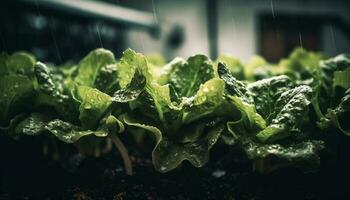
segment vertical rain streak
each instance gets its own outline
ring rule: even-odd
[[[7,46],[6,43],[6,39],[4,38],[2,33],[0,29],[0,41],[1,43],[0,47],[2,51],[8,52]]]
[[[301,48],[303,48],[302,35],[300,31],[299,32],[299,43]]]
[[[49,27],[51,36],[53,40],[54,46],[56,53],[56,55],[60,63],[62,63],[63,62],[59,48],[57,42],[56,37],[54,32],[56,31],[56,25],[54,20],[52,16],[51,15],[50,20]]]
[[[158,20],[157,16],[156,9],[155,5],[154,0],[151,0],[152,4],[153,16],[156,24],[158,24]]]
[[[145,53],[145,46],[142,34],[140,32],[138,33],[137,33],[140,40],[140,42],[142,46],[142,53]]]
[[[336,43],[335,34],[333,27],[332,23],[331,25],[330,23],[330,31],[332,39],[333,47],[334,45],[334,50],[337,51],[337,47]]]
[[[99,23],[96,23],[95,26],[97,34],[99,41],[100,47],[103,48],[103,45],[100,33]]]
[[[272,13],[273,18],[275,18],[275,14],[273,1],[274,0],[270,0],[271,13]]]
[[[237,41],[237,36],[238,38],[237,30],[236,32],[237,26],[235,17],[234,6],[232,4],[231,0],[227,0],[227,7],[232,9],[232,16],[230,17],[232,25],[233,32],[232,39],[234,42]]]
[[[48,25],[50,34],[52,38],[54,46],[56,53],[56,55],[60,63],[64,62],[63,61],[62,58],[57,42],[55,35],[56,27],[54,20],[55,19],[51,16],[52,17],[48,17],[48,21],[49,21]],[[36,10],[39,16],[42,16],[38,2],[38,0],[35,0],[36,8]]]

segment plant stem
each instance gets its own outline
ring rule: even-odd
[[[132,165],[128,152],[125,146],[118,136],[117,137],[117,133],[113,134],[110,134],[110,136],[114,144],[120,153],[122,157],[124,164],[124,166],[126,173],[127,174],[131,176],[133,174]]]

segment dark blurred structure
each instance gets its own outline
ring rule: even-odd
[[[119,5],[98,1],[40,0],[6,0],[1,3],[0,12],[0,51],[12,52],[20,50],[28,51],[34,53],[39,59],[61,63],[69,59],[77,60],[82,58],[88,52],[96,48],[102,47],[112,50],[118,57],[126,47],[125,40],[126,29],[139,29],[155,36],[159,30],[152,13],[123,7]]]
[[[259,42],[261,55],[265,57],[267,60],[275,62],[281,58],[287,56],[295,47],[300,46],[306,49],[316,51],[322,51],[322,39],[323,35],[322,30],[324,26],[330,26],[341,30],[347,37],[350,41],[350,23],[348,23],[342,18],[336,15],[319,15],[284,13],[279,14],[278,18],[277,18],[269,13],[259,15]],[[335,35],[331,36],[335,38]]]
[[[260,54],[273,62],[288,55],[295,47],[302,46],[307,49],[321,51],[328,55],[333,56],[340,53],[350,52],[350,4],[349,0],[228,0],[81,0],[2,0],[0,8],[0,50],[10,52],[24,50],[34,53],[40,60],[61,63],[69,59],[77,60],[93,49],[103,47],[112,50],[118,58],[122,51],[128,47],[145,54],[161,54],[168,60],[177,56],[186,57],[199,53],[205,54],[214,59],[219,55],[224,53],[236,56],[245,62],[254,54]]]

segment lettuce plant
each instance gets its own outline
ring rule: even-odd
[[[0,129],[11,137],[19,138],[23,135],[55,137],[62,142],[75,144],[80,153],[99,156],[101,151],[101,144],[105,139],[113,142],[123,158],[126,172],[132,175],[132,166],[126,147],[119,138],[120,133],[133,135],[140,142],[143,135],[149,135],[154,138],[154,147],[152,153],[152,161],[155,169],[161,172],[167,172],[174,169],[186,160],[196,167],[202,166],[209,160],[210,150],[220,139],[228,145],[236,145],[253,163],[256,171],[269,172],[284,166],[292,166],[307,170],[317,169],[320,162],[319,152],[326,147],[325,133],[331,133],[336,130],[349,136],[350,84],[350,56],[345,54],[327,60],[324,55],[298,48],[287,58],[276,64],[267,63],[263,58],[256,56],[246,65],[236,58],[226,55],[221,56],[214,62],[204,55],[194,55],[187,59],[177,58],[167,63],[161,57],[153,56],[147,57],[130,49],[125,50],[121,59],[116,60],[112,52],[104,49],[96,49],[77,63],[55,66],[37,61],[34,56],[23,52],[18,52],[11,55],[4,53],[0,54]]]
[[[216,77],[214,77],[214,70],[211,62],[205,55],[196,55],[187,60],[180,59],[176,59],[163,69],[158,80],[148,71],[145,72],[146,82],[146,87],[137,100],[130,102],[131,112],[126,114],[122,120],[129,126],[138,127],[152,134],[156,142],[152,155],[153,164],[158,171],[166,172],[175,168],[184,160],[188,160],[195,166],[199,167],[208,161],[210,148],[215,144],[224,128],[223,121],[219,114],[219,108],[223,100],[224,82]],[[143,66],[147,69],[150,69],[149,64],[144,56],[135,53],[131,51],[126,51],[130,56],[127,66]]]
[[[134,100],[140,93],[145,84],[145,78],[138,72],[132,76],[127,84],[118,82],[117,63],[112,52],[102,49],[97,49],[89,54],[76,65],[68,69],[51,67],[40,62],[35,62],[32,56],[22,53],[14,54],[10,56],[3,55],[2,75],[0,80],[1,84],[0,92],[4,95],[1,99],[1,105],[4,110],[1,117],[1,125],[5,127],[12,136],[29,135],[35,136],[44,133],[49,133],[55,136],[60,140],[67,143],[77,143],[80,152],[99,156],[98,144],[101,140],[96,139],[86,149],[84,143],[89,142],[89,137],[110,137],[122,154],[128,175],[132,173],[130,161],[125,147],[116,134],[124,131],[124,125],[117,119],[124,111],[123,106],[126,102]]]

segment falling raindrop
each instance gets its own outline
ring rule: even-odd
[[[99,40],[100,45],[103,49],[102,39],[101,38],[100,32],[99,25],[100,24],[96,23],[96,29]]]
[[[1,49],[7,52],[7,49],[4,37],[3,38],[2,34],[0,30],[0,36],[1,42],[0,40],[1,44],[0,46],[1,48]]]
[[[334,26],[330,25],[330,30],[333,44],[335,51],[337,51],[337,48],[336,43],[334,29],[333,31],[333,27]]]
[[[303,48],[302,38],[301,33],[299,30],[299,39],[300,47]]]
[[[274,9],[273,0],[270,0],[270,5],[273,18],[275,18],[275,14]]]
[[[238,41],[237,38],[236,30],[237,28],[235,17],[234,16],[230,19],[232,20],[233,33],[233,37],[234,41]]]
[[[39,15],[41,15],[38,2],[39,1],[35,0],[36,8]]]
[[[156,24],[158,24],[158,22],[156,10],[154,2],[154,0],[152,0],[152,6],[154,19]]]
[[[142,33],[138,33],[142,47],[142,52],[145,53],[145,46],[144,41],[141,34]]]
[[[62,59],[58,46],[56,38],[54,33],[55,27],[55,23],[53,19],[53,17],[51,17],[51,25],[49,25],[50,33],[54,43],[54,45],[56,52],[58,58],[61,63],[62,63]]]

